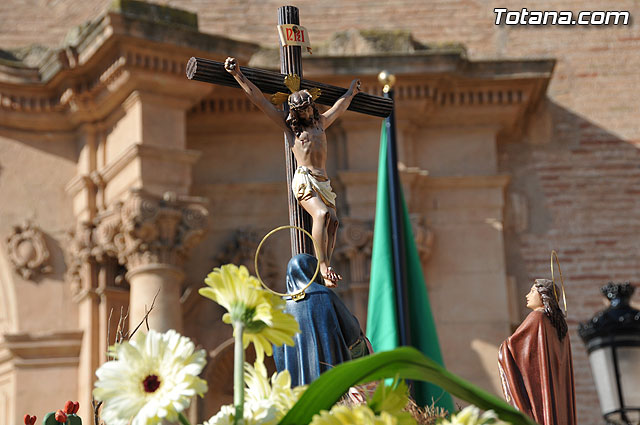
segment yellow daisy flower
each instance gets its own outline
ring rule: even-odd
[[[227,311],[223,317],[225,323],[243,322],[244,326],[243,333],[243,344],[245,349],[251,342],[255,346],[257,358],[262,361],[265,352],[272,356],[272,345],[294,345],[292,336],[299,332],[299,326],[294,317],[284,312],[285,302],[279,297],[263,289],[257,278],[250,275],[246,267],[228,264],[216,269],[206,277],[205,282],[208,286],[200,289],[199,293],[223,306]]]
[[[367,402],[367,404],[355,405],[336,405],[329,411],[322,411],[314,416],[310,425],[334,425],[353,424],[376,425],[416,425],[416,420],[410,413],[404,410],[408,402],[408,389],[404,381],[396,381],[390,386],[379,384],[373,396]]]
[[[103,421],[110,425],[153,425],[165,420],[172,422],[177,421],[179,413],[189,406],[192,397],[197,394],[201,396],[207,391],[207,383],[198,377],[206,363],[204,350],[195,350],[195,345],[189,339],[172,330],[162,333],[151,330],[146,334],[141,332],[132,340],[114,345],[110,351],[116,359],[105,363],[96,371],[97,379],[93,393],[96,399],[104,402],[101,414]]]
[[[275,407],[277,411],[277,417],[279,421],[291,408],[297,401],[301,395],[306,390],[306,386],[302,386],[291,388],[291,377],[287,370],[278,373],[274,373],[269,382],[267,375],[267,370],[262,361],[256,361],[253,367],[249,364],[245,362],[245,375],[246,391],[245,406],[257,406],[266,403]]]
[[[378,416],[370,408],[365,405],[360,405],[350,408],[343,405],[336,405],[329,411],[324,410],[313,416],[312,421],[309,425],[345,425],[350,424],[369,425],[397,425],[398,421],[396,417],[386,412],[382,412]]]
[[[415,425],[416,421],[412,414],[404,409],[409,401],[409,395],[408,388],[405,381],[397,379],[390,385],[379,385],[370,400],[367,401],[367,406],[372,409],[375,413],[387,413],[395,417],[398,425]]]

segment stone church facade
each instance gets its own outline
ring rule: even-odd
[[[254,249],[264,233],[287,222],[283,135],[238,90],[188,81],[183,68],[191,55],[221,60],[232,54],[243,65],[277,69],[276,2],[164,2],[160,5],[92,0],[79,5],[66,0],[28,9],[21,2],[7,1],[0,8],[0,124],[0,410],[0,425],[16,424],[24,413],[39,414],[61,407],[67,399],[79,399],[82,417],[88,418],[94,374],[115,336],[140,323],[153,304],[148,325],[158,330],[178,329],[210,352],[205,373],[211,392],[191,407],[192,420],[204,420],[230,399],[230,328],[220,322],[222,310],[196,293],[210,269],[228,261],[252,267]],[[640,179],[640,130],[637,126],[640,35],[636,26],[597,28],[508,28],[494,25],[493,7],[521,8],[517,2],[430,1],[421,3],[395,0],[378,6],[350,0],[339,6],[300,1],[301,17],[314,42],[314,54],[303,57],[304,77],[344,87],[357,76],[366,92],[380,94],[377,73],[385,69],[397,75],[396,100],[401,175],[446,364],[451,371],[498,395],[497,348],[526,314],[524,299],[534,277],[547,277],[550,249],[558,250],[567,286],[579,424],[602,424],[587,357],[574,329],[603,306],[597,288],[609,280],[639,280]],[[365,325],[381,120],[349,112],[328,130],[329,154],[328,172],[338,196],[340,228],[334,262],[345,278],[338,291]],[[282,278],[290,248],[284,234],[266,247],[260,274],[276,285]],[[597,2],[581,1],[566,7],[577,10],[598,9]],[[620,2],[618,9],[640,13],[637,2]],[[540,9],[563,10],[559,2],[541,1]]]

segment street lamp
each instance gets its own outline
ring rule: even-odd
[[[603,415],[608,423],[617,425],[640,424],[640,312],[628,305],[635,288],[628,283],[617,284],[611,283],[601,288],[601,292],[609,299],[611,305],[588,321],[579,325],[578,332],[586,346]]]

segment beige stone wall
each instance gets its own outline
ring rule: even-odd
[[[3,201],[0,208],[0,231],[3,256],[7,251],[7,239],[13,232],[13,226],[19,226],[28,219],[43,230],[45,243],[50,253],[51,272],[32,279],[25,279],[13,270],[13,265],[8,259],[0,264],[11,269],[0,272],[4,280],[11,276],[16,300],[29,300],[29,303],[19,302],[15,305],[17,318],[14,331],[33,332],[45,332],[76,329],[78,325],[76,305],[71,299],[70,288],[62,281],[65,270],[63,247],[66,233],[72,229],[74,221],[70,200],[64,190],[65,185],[75,173],[77,155],[73,135],[61,137],[33,134],[4,134],[0,136],[0,197]]]
[[[77,155],[74,135],[39,134],[35,132],[23,133],[5,133],[0,136],[0,196],[3,200],[0,207],[0,235],[2,235],[0,261],[0,319],[2,331],[0,344],[6,344],[5,335],[36,333],[38,342],[26,341],[23,345],[24,353],[0,349],[0,408],[4,412],[2,422],[7,425],[25,412],[36,412],[52,401],[61,406],[66,401],[64,393],[77,393],[77,353],[56,353],[55,344],[69,344],[59,331],[75,331],[78,327],[78,306],[72,299],[70,287],[64,281],[63,276],[66,269],[63,250],[67,232],[72,228],[74,220],[71,202],[63,188],[75,173]],[[31,278],[26,278],[16,271],[13,263],[7,254],[9,236],[15,234],[13,226],[21,226],[27,220],[40,228],[49,257],[46,263],[52,268],[46,273],[37,273]],[[59,385],[55,391],[41,383],[57,381]],[[54,357],[64,356],[62,361]]]

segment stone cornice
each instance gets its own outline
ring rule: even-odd
[[[30,368],[64,366],[72,366],[78,364],[83,334],[81,330],[75,331],[66,331],[46,333],[27,333],[5,334],[4,338],[0,344],[0,351],[5,352],[4,361],[11,360],[16,368]]]
[[[195,55],[220,58],[231,52],[245,61],[258,49],[257,45],[199,32],[192,26],[171,24],[134,13],[126,8],[119,11],[111,11],[83,27],[69,45],[57,50],[41,53],[38,65],[30,68],[18,60],[0,62],[0,126],[11,128],[39,128],[45,130],[70,130],[84,123],[103,119],[133,91],[143,88],[189,100],[189,105],[207,93],[203,85],[187,80],[184,73],[185,64],[190,56]],[[136,3],[121,0],[121,4]]]
[[[358,171],[340,170],[337,174],[341,181],[348,186],[352,185],[365,184],[377,184],[377,171]]]
[[[247,191],[266,191],[268,192],[281,191],[283,187],[286,187],[286,182],[284,179],[281,181],[274,181],[270,182],[266,181],[257,181],[235,182],[231,181],[227,182],[207,183],[195,183],[192,187],[193,191],[197,193],[221,192],[240,193]]]
[[[305,77],[344,87],[356,76],[361,79],[363,92],[381,96],[382,90],[377,80],[377,74],[384,69],[396,75],[397,81],[394,87],[397,115],[424,125],[456,125],[460,123],[483,125],[495,125],[499,130],[509,132],[517,131],[528,112],[533,111],[544,96],[555,65],[555,60],[549,59],[519,60],[469,60],[461,50],[434,49],[425,51],[347,56],[313,56],[304,59]],[[212,114],[216,115],[243,116],[248,113],[260,113],[249,103],[244,101],[242,93],[216,92],[194,105],[190,112],[191,116]],[[268,60],[252,60],[251,65],[272,68],[276,65],[270,55]],[[352,114],[352,121],[362,120],[365,116]]]
[[[403,184],[412,187],[418,187],[438,190],[450,188],[506,188],[510,180],[511,176],[503,174],[495,175],[444,176],[435,177],[429,175],[428,171],[416,168],[405,168],[398,171]],[[339,171],[338,175],[341,181],[348,185],[377,184],[377,173],[372,171]]]
[[[487,61],[473,62],[459,56],[450,59],[448,54],[444,54],[444,59],[436,53],[421,56],[399,55],[387,56],[388,64],[378,57],[363,56],[348,58],[328,58],[341,63],[332,75],[324,68],[323,75],[313,73],[313,59],[306,59],[305,75],[309,78],[340,86],[347,86],[350,79],[356,76],[361,79],[363,92],[375,95],[382,94],[377,78],[378,71],[384,67],[394,69],[396,62],[406,65],[398,67],[394,96],[398,116],[422,126],[478,125],[493,125],[500,131],[516,131],[521,125],[529,112],[533,111],[544,96],[550,79],[554,64],[553,60],[509,61]],[[261,114],[240,92],[228,90],[216,90],[192,107],[190,117],[212,120],[209,116],[225,115],[232,120],[244,120],[247,114]],[[350,126],[361,121],[369,125],[369,117],[358,114],[351,114]],[[367,65],[371,59],[376,65]],[[408,65],[416,65],[414,70]]]
[[[252,105],[234,94],[199,101],[214,90],[211,85],[186,80],[183,67],[190,55],[222,59],[231,52],[242,62],[247,63],[251,57],[258,58],[264,50],[257,45],[199,32],[193,17],[187,19],[185,12],[160,8],[169,17],[145,12],[141,9],[159,7],[138,2],[121,0],[119,11],[110,11],[81,28],[64,48],[43,54],[38,66],[29,69],[20,61],[0,63],[0,126],[14,128],[69,131],[84,123],[103,120],[135,90],[145,90],[182,99],[186,105],[196,105],[191,113],[220,114],[243,114],[256,111]],[[362,77],[364,92],[379,94],[381,90],[374,78],[383,68],[397,75],[398,82],[395,88],[398,111],[404,115],[412,111],[415,119],[424,121],[425,115],[436,122],[453,124],[459,120],[479,123],[498,122],[501,127],[512,131],[517,128],[527,111],[533,110],[545,92],[555,64],[555,60],[492,60],[470,61],[461,49],[432,48],[398,53],[339,56],[312,56],[305,59],[305,76],[336,84],[347,84],[350,77],[356,75]],[[252,60],[252,65],[272,67],[273,58],[268,57],[262,64]],[[175,23],[170,17],[177,13]]]
[[[89,187],[92,187],[94,183],[93,183],[91,178],[87,175],[77,175],[69,181],[65,187],[65,191],[72,196],[74,196],[83,190]]]
[[[436,177],[409,169],[401,172],[401,178],[403,182],[412,186],[417,187],[434,190],[465,188],[497,188],[504,189],[509,183],[511,176],[502,174],[500,175],[480,175],[458,176],[442,176]]]
[[[108,182],[134,160],[138,158],[152,158],[170,160],[176,162],[180,162],[189,164],[193,164],[199,159],[201,152],[193,150],[176,149],[137,143],[130,146],[125,150],[115,159],[104,167],[100,172],[105,183]]]
[[[157,159],[168,160],[179,163],[194,164],[201,156],[201,151],[169,148],[145,144],[137,143],[131,145],[127,148],[116,158],[101,169],[96,172],[96,177],[100,178],[103,185],[110,181],[121,171],[133,161],[137,159]],[[65,189],[72,197],[88,187],[92,187],[96,184],[90,175],[77,175],[67,183]]]
[[[463,78],[468,80],[485,79],[513,79],[550,78],[556,61],[551,59],[511,60],[507,59],[493,60],[469,60],[464,53],[459,50],[435,49],[433,50],[402,54],[392,53],[358,56],[313,56],[305,59],[305,77],[310,78],[327,75],[376,75],[383,69],[398,76],[422,74],[437,75],[444,75]]]

